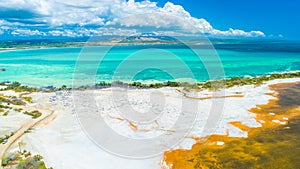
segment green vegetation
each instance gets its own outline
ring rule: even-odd
[[[6,135],[2,137],[0,137],[0,143],[2,143],[7,140],[12,136],[14,135],[14,132],[10,132],[12,133]]]
[[[209,81],[204,83],[199,83],[198,86],[200,88],[205,89],[215,90],[219,88],[230,88],[234,86],[253,85],[260,85],[264,83],[265,82],[273,80],[278,79],[295,78],[300,77],[300,72],[296,72],[294,73],[273,74],[269,75],[254,77],[255,78],[246,77],[248,78],[237,77],[224,80],[213,81]]]
[[[8,97],[1,95],[0,96],[0,102],[4,102],[9,104],[18,105],[24,105],[27,104],[20,99],[14,96],[12,97]]]
[[[31,133],[33,130],[33,128],[30,128],[23,133]]]
[[[6,110],[3,114],[3,116],[7,116],[9,112],[7,111]]]
[[[7,156],[2,157],[2,162],[1,166],[4,167],[10,165],[8,164],[15,160],[19,157],[17,154],[13,154],[15,155],[11,155],[10,157],[5,157]]]
[[[89,88],[89,86],[81,86],[76,89],[80,90],[84,90]]]
[[[4,113],[1,115],[6,116],[7,116],[9,112],[7,109],[13,109],[11,107],[2,105],[0,103],[0,113]]]
[[[140,82],[127,83],[120,81],[116,81],[112,83],[105,82],[101,82],[95,85],[97,89],[98,88],[104,88],[114,86],[125,87],[125,86],[137,88],[154,88],[171,87],[179,87],[184,85],[182,84],[186,84],[187,85],[189,83],[182,83],[173,81],[169,81],[162,83],[145,84]]]
[[[22,85],[18,82],[8,83],[8,84],[4,82],[2,83],[0,83],[0,85],[6,86],[8,87],[0,90],[1,91],[3,91],[12,90],[16,92],[37,92],[40,91],[36,88],[31,87],[27,86],[24,86]]]
[[[36,110],[30,112],[26,111],[25,110],[24,114],[32,116],[33,119],[35,119],[41,116],[42,114],[42,113]]]
[[[68,89],[66,85],[62,85],[61,90],[65,90]]]
[[[17,109],[13,109],[15,110],[13,111],[22,112],[23,109],[21,108]]]
[[[125,83],[121,81],[116,81],[112,83],[105,82],[101,82],[95,85],[97,89],[98,88],[104,88],[114,86],[118,86],[123,87],[125,86],[137,88],[152,88],[173,87],[183,87],[185,91],[186,89],[187,91],[194,90],[204,90],[202,89],[217,90],[223,88],[230,88],[234,86],[253,85],[260,85],[268,81],[277,79],[294,78],[300,77],[300,72],[296,72],[294,73],[290,73],[274,74],[250,78],[250,77],[243,78],[241,77],[237,77],[224,80],[219,80],[209,81],[201,83],[193,84],[185,82],[181,82],[169,81],[162,83],[144,84],[140,82],[126,83]]]
[[[19,152],[9,155],[9,157],[3,157],[1,166],[4,168],[10,168],[12,167],[18,169],[53,169],[52,167],[48,168],[46,166],[41,155],[32,155],[32,153],[28,151],[24,150],[23,152]]]
[[[227,80],[226,81],[226,86],[229,87],[235,86],[238,85],[249,85],[253,84],[256,85],[260,85],[267,81],[278,79],[295,78],[300,77],[300,72],[296,72],[294,73],[273,74],[264,76],[260,76],[255,78],[234,78]]]
[[[22,97],[23,100],[29,103],[33,103],[33,99],[30,97]]]
[[[5,109],[12,109],[12,107],[3,105],[0,104],[0,108]],[[1,97],[1,96],[0,95],[0,97]]]

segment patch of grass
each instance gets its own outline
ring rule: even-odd
[[[9,103],[9,104],[18,105],[24,105],[27,104],[20,99],[15,97],[10,97],[0,96],[0,102]]]
[[[23,133],[31,133],[33,130],[33,128],[30,128]]]
[[[9,112],[7,111],[6,110],[3,114],[3,116],[7,116]]]
[[[3,105],[0,104],[0,108],[7,109],[12,109],[12,107]],[[0,97],[1,97],[1,96],[0,95]]]
[[[15,110],[13,111],[22,112],[23,109],[21,108],[17,108],[19,109],[13,109]]]
[[[48,168],[46,166],[42,156],[40,155],[32,155],[31,152],[25,150],[22,152],[14,153],[7,157],[7,156],[2,158],[2,164],[1,164],[3,168],[7,168],[24,169],[53,169],[52,167]]]
[[[277,79],[295,78],[299,78],[300,76],[300,72],[296,72],[294,73],[290,73],[274,74],[262,76],[254,77],[252,78],[248,77],[244,78],[240,77],[230,78],[230,79],[214,81],[210,81],[198,84],[199,88],[206,89],[215,90],[219,88],[230,88],[235,86],[254,85],[260,85],[264,83],[265,82]]]
[[[25,110],[24,114],[32,116],[33,119],[35,119],[41,116],[42,114],[42,113],[36,110],[30,112],[26,111]]]
[[[8,166],[10,163],[18,159],[19,158],[19,154],[13,154],[8,157],[6,156],[2,157],[2,161],[1,166],[4,167]]]
[[[141,82],[126,83],[121,81],[116,81],[111,83],[105,82],[101,82],[95,85],[96,88],[104,88],[114,86],[118,86],[123,87],[125,86],[139,88],[154,88],[171,87],[179,87],[181,86],[181,82],[169,81],[162,83],[145,84]]]
[[[7,140],[14,135],[14,132],[12,132],[9,134],[4,135],[6,136],[0,137],[0,143],[2,143],[6,140]]]
[[[0,113],[4,113],[1,115],[6,116],[7,116],[9,112],[10,111],[5,110],[4,108],[0,108]]]
[[[22,97],[22,99],[28,103],[33,103],[33,99],[30,97]]]
[[[3,84],[7,86],[8,87],[0,90],[1,91],[3,91],[12,90],[16,92],[36,92],[40,91],[36,88],[27,86],[20,85],[22,84],[18,82],[15,82],[11,83],[8,84],[6,83]]]

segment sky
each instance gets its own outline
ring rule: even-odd
[[[263,38],[267,39],[272,38],[296,40],[300,40],[300,35],[298,30],[300,30],[300,15],[298,11],[300,8],[300,1],[292,1],[272,0],[272,2],[264,0],[198,0],[108,0],[83,0],[79,1],[69,0],[0,0],[0,36],[4,39],[28,37],[36,38],[63,37],[83,37],[97,35],[114,35],[129,36],[150,33],[157,35],[176,36],[200,36],[204,35],[209,37],[224,38]]]
[[[218,0],[191,0],[187,1],[181,0],[173,0],[174,3],[181,5],[195,17],[203,17],[209,22],[216,28],[223,30],[227,29],[228,27],[237,28],[245,30],[251,30],[255,29],[263,31],[268,37],[273,35],[275,37],[281,35],[287,39],[296,40],[300,40],[300,0],[289,0],[291,1],[283,0],[224,0],[226,1]],[[159,0],[157,5],[161,6],[168,1],[166,0]]]

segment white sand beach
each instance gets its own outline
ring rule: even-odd
[[[120,135],[134,139],[152,138],[161,135],[169,135],[177,131],[171,130],[173,124],[178,122],[178,118],[181,113],[187,113],[190,111],[182,112],[182,99],[189,99],[198,106],[197,111],[197,119],[190,124],[183,124],[192,126],[190,132],[185,135],[182,141],[173,147],[172,149],[182,148],[189,149],[196,143],[196,138],[202,138],[209,135],[215,134],[224,135],[228,134],[229,137],[247,137],[248,133],[228,123],[231,122],[240,122],[246,126],[253,128],[261,127],[263,121],[256,121],[256,115],[248,111],[260,104],[265,104],[274,97],[266,93],[275,93],[269,89],[269,85],[280,83],[295,82],[299,82],[300,78],[289,79],[273,80],[259,86],[248,85],[246,86],[238,86],[217,92],[205,91],[194,93],[186,93],[190,97],[227,96],[223,98],[214,98],[199,100],[201,99],[183,98],[182,94],[174,88],[146,89],[132,89],[128,91],[128,100],[133,109],[145,113],[151,108],[149,93],[153,93],[163,94],[164,98],[164,108],[161,115],[152,123],[144,124],[132,123],[125,119],[115,107],[119,105],[113,101],[110,88],[96,90],[74,91],[61,91],[54,93],[42,93],[42,92],[30,94],[36,104],[30,106],[43,112],[47,109],[52,115],[35,125],[32,131],[23,135],[12,145],[7,153],[18,150],[18,142],[23,141],[25,144],[21,148],[43,156],[46,165],[55,169],[83,169],[98,168],[113,169],[117,168],[128,169],[158,169],[162,167],[162,155],[144,159],[134,159],[118,157],[102,149],[89,138],[83,130],[78,117],[90,119],[89,112],[82,112],[79,116],[74,109],[81,107],[85,107],[89,103],[83,102],[76,102],[76,107],[74,104],[74,96],[79,97],[88,94],[92,94],[96,100],[99,117],[103,118],[107,126]],[[0,117],[0,125],[1,131],[14,131],[30,121],[29,117],[15,112],[6,117]],[[216,113],[216,127],[206,131],[206,125],[211,113]],[[130,145],[133,147],[114,147],[117,149],[123,149],[128,150],[133,149],[136,145]],[[2,94],[10,95],[14,95],[14,92],[6,91]],[[217,144],[221,146],[225,144],[220,140]],[[114,145],[123,145],[121,139],[119,144]],[[240,97],[230,97],[238,94]],[[119,98],[120,102],[124,98]],[[211,112],[216,110],[220,112]]]

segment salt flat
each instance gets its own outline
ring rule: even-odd
[[[103,123],[111,128],[113,132],[127,138],[134,139],[151,139],[162,135],[167,136],[177,132],[181,132],[182,127],[186,126],[190,127],[190,132],[185,133],[181,143],[175,144],[171,147],[165,147],[174,149],[181,148],[190,149],[192,145],[196,142],[196,138],[201,138],[213,134],[228,134],[229,137],[247,137],[248,133],[228,123],[231,122],[240,122],[245,125],[253,128],[260,127],[262,122],[257,122],[256,115],[248,111],[259,104],[265,104],[274,97],[265,93],[273,93],[268,86],[272,84],[291,82],[299,82],[300,78],[290,79],[274,80],[257,87],[251,85],[236,87],[217,92],[205,91],[190,93],[187,94],[195,99],[188,98],[184,98],[181,93],[173,88],[149,89],[132,89],[126,92],[127,98],[112,98],[112,91],[110,88],[106,89],[66,92],[62,91],[54,93],[34,93],[30,95],[38,102],[40,108],[44,105],[55,112],[55,117],[42,122],[35,127],[33,131],[22,136],[18,141],[22,141],[26,143],[22,148],[38,154],[42,155],[47,165],[57,169],[63,169],[67,168],[78,169],[101,168],[112,169],[116,168],[133,169],[147,168],[151,169],[156,168],[161,168],[162,153],[150,158],[142,159],[134,159],[117,156],[102,149],[94,142],[87,135],[86,127],[83,131],[83,121],[91,118],[91,113],[95,113],[95,118],[103,119]],[[158,110],[160,108],[151,105],[151,97],[156,95],[164,97],[162,113],[154,120],[146,124],[142,123],[132,122],[125,118],[118,106],[122,108],[127,101],[131,105],[132,109],[145,114],[150,109]],[[178,120],[181,114],[186,114],[191,113],[193,109],[197,110],[195,119],[189,123],[180,124],[178,128],[172,128],[174,124],[182,122]],[[113,149],[123,151],[137,151],[138,145],[129,145],[126,147],[121,147],[127,143],[123,143],[121,139],[118,143],[112,142],[108,143],[116,146]],[[95,101],[96,112],[76,112],[90,106],[92,111],[91,103],[86,100],[81,100],[80,96],[92,96]],[[193,107],[186,109],[182,107],[182,99],[192,100],[192,104],[196,103],[197,108]],[[196,97],[209,96],[228,96],[224,98],[214,98],[201,100],[197,100]],[[17,142],[11,147],[10,151],[14,151],[18,149]],[[109,138],[111,132],[106,136],[100,136],[95,139]],[[17,126],[21,125],[19,120],[15,123],[12,119],[10,122]],[[161,142],[156,143],[163,146],[169,146],[167,143]],[[242,96],[240,97],[229,97],[238,93]],[[121,88],[114,91],[124,92]],[[95,124],[90,125],[98,126],[96,119]],[[208,123],[214,124],[211,126],[207,127]],[[216,119],[209,119],[212,117],[217,117]],[[0,122],[0,127],[4,124]],[[80,102],[76,101],[78,98]]]

